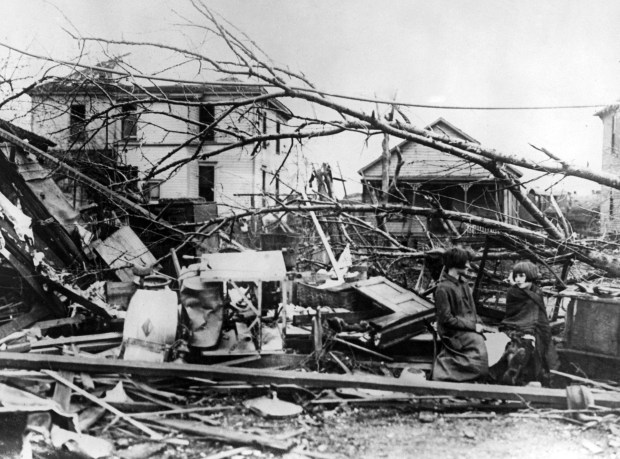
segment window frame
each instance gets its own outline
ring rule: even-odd
[[[215,202],[215,194],[216,172],[216,163],[208,162],[199,162],[198,167],[198,196],[205,198],[205,202]],[[201,193],[202,187],[201,188],[202,173],[202,169],[207,168],[212,170],[211,176],[212,178],[212,187],[209,194],[208,192],[206,197]],[[211,199],[207,199],[210,195]]]
[[[84,141],[86,138],[86,104],[82,103],[77,103],[75,104],[71,104],[69,110],[69,134],[72,141]],[[80,110],[76,109],[80,108]]]
[[[215,121],[215,106],[211,104],[201,103],[198,109],[198,121],[201,125],[199,127],[199,138],[204,141],[215,141],[215,130],[213,129],[206,131],[205,130],[206,127],[212,125]]]
[[[143,195],[147,202],[152,202],[161,200],[161,186],[164,180],[158,179],[152,179],[144,182],[142,189]],[[155,193],[152,192],[155,191]]]
[[[129,104],[122,107],[121,134],[121,138],[124,140],[137,140],[138,134],[138,121],[137,104]]]

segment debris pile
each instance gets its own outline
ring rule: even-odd
[[[81,457],[143,457],[207,442],[213,452],[223,448],[229,456],[250,447],[279,453],[292,452],[309,457],[331,457],[323,451],[313,451],[303,437],[317,415],[336,406],[405,403],[433,421],[437,413],[504,412],[557,416],[586,426],[607,421],[620,406],[620,390],[609,381],[593,381],[586,374],[600,375],[576,360],[616,362],[620,355],[617,340],[617,289],[580,282],[570,287],[566,268],[559,274],[551,268],[546,297],[556,341],[564,337],[564,348],[560,348],[567,371],[554,371],[554,387],[442,382],[432,380],[433,363],[442,345],[434,325],[436,311],[432,296],[441,268],[441,249],[430,249],[410,259],[413,263],[381,267],[352,240],[332,245],[322,226],[332,230],[310,209],[312,226],[305,226],[321,243],[292,244],[288,234],[262,233],[271,250],[251,250],[234,240],[231,233],[212,232],[219,249],[210,252],[181,249],[185,241],[155,257],[133,227],[112,216],[100,224],[85,221],[70,207],[52,181],[32,184],[50,172],[23,153],[19,170],[1,154],[3,180],[0,197],[0,255],[0,402],[19,430],[14,447],[25,457],[39,457],[47,451],[70,451]],[[496,248],[501,236],[487,236],[474,266],[477,277],[471,281],[488,331],[501,319],[506,259],[514,258],[517,241]],[[228,424],[227,413],[235,412],[275,419],[296,418],[298,427],[277,434]],[[489,360],[500,360],[507,344],[488,332]],[[532,257],[549,265],[547,253],[533,253]],[[568,266],[566,258],[557,257],[556,264]],[[279,240],[287,241],[287,246],[277,247]]]

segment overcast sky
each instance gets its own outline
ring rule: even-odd
[[[207,0],[208,4],[249,35],[277,62],[305,73],[320,89],[347,94],[396,99],[403,102],[470,107],[595,105],[613,103],[620,98],[620,2],[558,0],[554,1],[440,1],[393,0],[380,2],[367,0]],[[0,40],[17,47],[63,59],[77,56],[78,48],[65,31],[77,28],[83,35],[158,40],[190,47],[202,42],[203,34],[180,26],[179,16],[197,18],[186,1],[140,0],[3,0],[0,21]],[[602,128],[594,108],[530,111],[443,110],[410,108],[406,111],[414,125],[425,126],[441,116],[487,146],[506,152],[541,158],[528,144],[542,146],[579,165],[601,168]],[[306,151],[313,161],[338,162],[347,178],[359,180],[355,171],[379,155],[378,144],[371,142],[367,147],[362,137],[325,140],[309,145]],[[593,186],[567,181],[567,188],[585,190]],[[156,62],[157,52],[147,57]],[[210,46],[208,39],[203,45],[203,50]]]

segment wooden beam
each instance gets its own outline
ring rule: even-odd
[[[292,441],[279,440],[275,438],[264,435],[256,435],[219,427],[207,426],[196,421],[180,420],[152,420],[156,424],[171,428],[175,430],[195,435],[212,440],[228,443],[237,444],[250,445],[264,447],[279,451],[289,451],[294,445]]]
[[[197,377],[215,380],[223,380],[246,381],[253,384],[294,384],[306,387],[329,388],[362,388],[411,393],[418,395],[446,395],[475,398],[517,401],[523,401],[566,408],[566,394],[564,390],[557,389],[432,381],[404,381],[394,378],[360,375],[349,376],[345,375],[307,373],[292,371],[264,370],[251,368],[237,368],[218,365],[206,365],[113,360],[0,352],[0,367],[37,370],[45,368],[57,371],[63,370],[81,372],[106,373],[117,373],[164,377]],[[620,407],[620,395],[615,393],[598,393],[594,395],[597,406]]]
[[[48,279],[45,283],[46,283],[52,291],[55,291],[63,295],[73,302],[81,305],[94,314],[102,318],[108,323],[112,322],[112,318],[106,310],[92,301],[56,282]]]
[[[328,240],[322,228],[314,211],[310,210],[309,213],[325,249],[331,264],[333,268],[339,282],[344,282],[344,277],[342,271],[339,266]],[[304,189],[302,192],[302,196],[304,200],[308,201],[308,197]],[[308,202],[305,206],[309,206]]]

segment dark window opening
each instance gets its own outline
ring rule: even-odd
[[[136,112],[136,106],[137,105],[133,104],[123,106],[122,111],[122,139],[137,139],[137,131],[138,115]]]
[[[279,199],[280,191],[280,181],[279,177],[276,177],[275,191],[276,199]]]
[[[207,202],[211,202],[215,201],[214,197],[215,173],[215,166],[207,164],[200,164],[199,167],[199,196],[204,198]]]
[[[71,139],[73,141],[81,141],[85,139],[86,115],[86,106],[83,104],[76,104],[70,106],[70,123],[69,127]]]
[[[150,180],[145,182],[143,189],[143,193],[147,201],[156,201],[160,199],[161,193],[161,180]]]
[[[280,154],[281,148],[281,144],[280,139],[277,139],[276,142],[275,150],[276,154]],[[280,122],[277,122],[276,125],[276,134],[280,134],[281,130],[281,126]]]
[[[612,217],[613,217],[614,213],[614,201],[613,194],[610,194],[610,199],[609,216]]]
[[[214,129],[204,130],[209,126],[214,123],[215,119],[215,107],[212,105],[200,105],[199,110],[199,121],[201,125],[199,128],[201,132],[200,138],[204,140],[215,140],[215,133]]]

